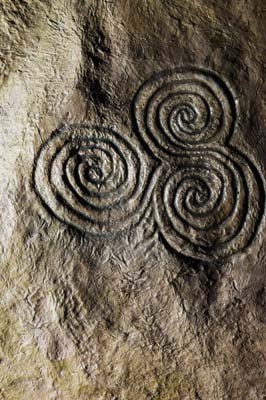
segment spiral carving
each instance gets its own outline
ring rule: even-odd
[[[245,248],[252,240],[257,232],[258,224],[262,216],[261,212],[265,198],[260,191],[262,183],[256,170],[239,155],[234,152],[217,149],[180,156],[175,165],[171,169],[164,167],[162,173],[166,178],[160,181],[155,193],[155,214],[161,232],[171,247],[185,255],[204,260],[212,260],[227,257]]]
[[[215,73],[196,68],[180,69],[164,71],[144,83],[137,92],[133,104],[133,124],[155,157],[157,166],[154,170],[141,151],[134,139],[129,139],[111,129],[85,125],[73,125],[57,131],[41,148],[35,162],[34,175],[34,187],[44,205],[59,219],[90,235],[103,236],[112,235],[136,225],[142,218],[148,206],[152,206],[159,230],[168,244],[180,254],[205,261],[211,261],[223,259],[245,249],[255,238],[265,212],[265,186],[258,170],[248,158],[230,144],[230,139],[237,125],[237,104],[230,88]]]
[[[149,80],[142,86],[136,96],[134,104],[134,113],[139,132],[154,154],[160,158],[178,154],[181,149],[199,148],[214,142],[222,145],[230,136],[234,127],[236,115],[235,105],[232,93],[226,85],[215,75],[202,70],[192,69],[184,70],[178,70],[162,72]]]
[[[145,209],[152,187],[152,183],[143,158],[136,146],[114,131],[106,128],[77,125],[65,128],[55,133],[42,147],[38,155],[34,172],[35,187],[44,204],[61,220],[87,233],[98,235],[114,234],[126,228],[130,225],[137,223]]]

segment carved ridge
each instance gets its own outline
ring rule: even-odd
[[[137,223],[146,209],[154,183],[154,179],[147,167],[137,146],[111,129],[86,125],[72,125],[55,132],[41,148],[37,157],[34,173],[34,183],[36,191],[43,203],[58,219],[69,224],[85,233],[98,236],[109,236],[117,233]]]
[[[163,71],[145,82],[138,91],[133,102],[133,121],[141,137],[161,165],[154,171],[148,166],[135,139],[129,139],[111,129],[89,125],[70,125],[54,133],[41,148],[36,159],[34,175],[35,190],[45,206],[58,218],[85,233],[98,236],[112,236],[137,224],[143,216],[149,204],[153,205],[156,222],[161,233],[169,245],[180,254],[207,261],[223,259],[243,250],[252,242],[256,235],[265,210],[265,193],[264,184],[258,170],[246,156],[229,144],[237,125],[238,107],[232,90],[213,72],[195,68],[180,68],[170,71]]]

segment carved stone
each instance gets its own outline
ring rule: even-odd
[[[244,11],[239,1],[232,4],[185,1],[55,1],[12,2],[8,0],[0,6],[2,22],[0,44],[2,83],[0,92],[1,208],[0,246],[1,255],[0,364],[0,399],[41,400],[179,400],[266,399],[265,372],[265,256],[265,147],[263,126],[266,114],[264,99],[265,86],[264,51],[265,16],[261,1],[247,0]]]

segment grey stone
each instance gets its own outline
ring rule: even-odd
[[[7,1],[0,3],[0,65],[1,77],[0,102],[1,206],[0,245],[1,262],[0,285],[0,399],[39,400],[97,400],[266,399],[265,374],[265,254],[265,100],[265,11],[262,2],[255,0],[230,2],[162,0],[112,1]]]

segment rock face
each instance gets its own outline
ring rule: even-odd
[[[266,17],[263,2],[256,0],[221,1],[201,0],[123,0],[117,1],[7,0],[0,3],[0,61],[1,79],[0,102],[0,208],[1,299],[0,304],[0,399],[11,400],[210,400],[233,399],[257,400],[266,398],[266,347],[265,151],[266,86],[265,53]]]

